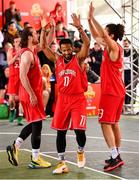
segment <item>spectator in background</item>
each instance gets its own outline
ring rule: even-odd
[[[0,49],[0,65],[3,66],[7,65],[7,57],[6,52],[4,47]]]
[[[76,53],[77,53],[81,50],[82,44],[80,40],[75,40],[74,43],[73,51]]]
[[[16,27],[15,22],[11,21],[12,22],[9,22],[8,26],[8,30],[4,35],[4,44],[9,43],[13,44],[14,42],[14,37],[17,36],[18,32],[19,33]]]
[[[31,27],[30,23],[26,21],[25,23],[24,21],[23,27],[24,29],[28,27]]]
[[[102,55],[103,51],[100,45],[96,42],[95,41],[93,49],[90,50],[90,55],[89,55],[91,59],[91,63],[90,61],[89,64],[91,68],[91,70],[93,70],[96,74],[100,76],[100,68],[102,61]]]
[[[58,1],[55,6],[54,11],[53,9],[50,13],[50,17],[52,17],[55,21],[56,25],[59,20],[61,22],[64,23],[64,14],[62,6]]]
[[[131,80],[131,44],[130,42],[127,38],[123,40],[124,54],[124,80],[126,88],[126,90],[129,90],[128,94],[132,95],[131,94],[131,84],[130,86]],[[138,77],[138,69],[139,61],[138,63],[139,59],[139,56],[136,50],[133,47],[133,80],[137,75]],[[130,104],[131,101],[131,97],[130,96],[126,94],[125,99],[125,104]],[[133,84],[134,88],[136,87],[136,83],[138,82],[136,82]],[[125,109],[127,112],[128,108],[128,107],[126,107]]]
[[[45,110],[50,96],[51,88],[50,80],[52,73],[50,68],[48,64],[44,64],[41,69],[42,73],[43,81],[43,98],[44,104],[44,108]]]
[[[2,43],[4,39],[4,37],[1,31],[0,32],[0,48],[2,48]]]
[[[20,10],[18,9],[16,9],[16,5],[14,0],[11,0],[9,3],[9,8],[5,10],[5,20],[6,30],[8,28],[8,24],[12,21],[16,23],[15,24],[18,30],[21,31],[22,31],[23,28],[22,28],[20,24],[21,20]]]
[[[12,47],[12,44],[11,43],[7,43],[2,47],[4,48],[0,49],[0,64],[2,67],[8,64],[7,61],[7,55],[8,49]]]
[[[91,69],[89,65],[89,63],[85,62],[85,65],[87,77],[88,82],[93,83],[100,83],[100,77],[93,71]],[[74,48],[73,49],[75,53],[79,53],[82,47],[82,44],[80,40],[76,40],[75,42],[74,40]],[[85,61],[87,60],[88,62],[88,57]]]
[[[86,70],[87,76],[87,78],[88,82],[93,83],[100,83],[100,77],[93,71],[91,69],[88,63],[85,63]]]
[[[88,29],[84,29],[84,31],[91,42],[91,34],[89,30]],[[81,35],[79,34],[81,44],[82,43],[83,43]]]
[[[59,43],[59,42],[61,39],[68,38],[68,33],[65,29],[63,25],[63,22],[62,21],[58,21],[56,24],[56,35],[55,33],[57,41],[58,45]]]
[[[0,65],[0,104],[2,102],[3,104],[6,90],[5,87],[7,85],[8,81],[7,77],[5,77],[5,72],[4,72],[6,67],[8,66],[4,66]]]
[[[5,93],[5,85],[7,84],[8,80],[5,76],[4,71],[7,66],[7,55],[8,49],[12,47],[13,46],[9,43],[7,43],[3,46],[5,47],[0,51],[0,99],[4,99]]]

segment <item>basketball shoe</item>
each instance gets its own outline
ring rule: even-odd
[[[68,173],[69,171],[68,167],[64,161],[60,161],[55,170],[53,170],[53,174],[57,174]]]
[[[51,163],[48,162],[44,160],[39,156],[40,157],[36,160],[35,161],[31,155],[31,161],[29,165],[28,164],[29,168],[34,169],[44,168],[48,168],[51,167]]]
[[[119,155],[118,155],[116,159],[110,158],[109,160],[105,160],[105,164],[106,163],[108,164],[104,166],[104,170],[105,172],[114,170],[115,169],[123,165],[124,165],[124,161],[121,159]]]
[[[6,146],[8,147],[6,148],[7,150],[8,159],[11,164],[15,166],[18,166],[18,157],[19,149],[16,148],[15,143],[14,141],[13,145]]]
[[[86,161],[84,151],[79,152],[81,151],[77,151],[77,164],[79,168],[83,168],[85,165]]]

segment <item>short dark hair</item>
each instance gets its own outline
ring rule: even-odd
[[[10,21],[8,24],[9,27],[11,24],[15,24],[15,22],[14,21]]]
[[[30,27],[28,27],[24,29],[21,35],[21,46],[22,48],[26,48],[28,45],[28,37],[31,36],[32,36],[32,32],[30,31],[34,28]]]
[[[75,40],[74,43],[74,47],[77,48],[81,48],[82,46],[82,42],[81,44],[80,40]]]
[[[69,45],[73,46],[72,40],[68,38],[64,38],[66,39],[61,39],[59,43],[60,48],[62,44],[71,44]]]
[[[23,26],[30,25],[30,23],[26,21],[27,22],[24,22]]]
[[[58,21],[57,20],[56,25],[63,24],[63,22],[62,21]]]
[[[8,3],[11,5],[16,3],[14,2],[16,1],[12,0]]]
[[[127,41],[130,45],[131,43],[131,42],[127,37],[122,41]]]

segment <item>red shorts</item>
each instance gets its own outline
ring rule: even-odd
[[[12,95],[18,95],[20,81],[18,73],[17,75],[11,76],[10,77],[8,83],[8,89],[7,94]]]
[[[86,129],[86,121],[87,117],[86,110],[86,100],[84,94],[74,95],[66,95],[60,94],[58,97],[56,105],[56,107],[53,120],[52,121],[51,128],[59,130],[75,129],[79,129],[84,130]]]
[[[111,95],[102,95],[100,100],[99,111],[99,122],[101,123],[116,124],[114,123],[119,122],[120,116],[121,115],[124,101],[124,97],[119,97]]]
[[[41,97],[39,98],[37,96],[38,101],[38,104],[36,106],[32,106],[29,101],[25,101],[21,100],[21,102],[23,109],[24,115],[26,119],[29,123],[37,121],[44,120],[46,119],[46,115],[44,111],[44,105]]]

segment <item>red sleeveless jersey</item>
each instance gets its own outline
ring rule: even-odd
[[[113,62],[110,58],[107,49],[104,50],[103,55],[103,60],[101,66],[101,93],[104,94],[111,94],[111,95],[123,97],[125,94],[125,87],[122,78],[123,64],[123,60],[122,55],[123,57],[123,51],[122,47],[118,44],[119,48],[119,56],[117,60],[118,61]]]
[[[16,60],[16,61],[9,66],[9,75],[11,76],[15,75],[19,76],[19,59]],[[13,53],[13,58],[17,53],[14,48]]]
[[[36,53],[31,51],[30,49],[26,48],[23,48],[21,51],[21,55],[26,51],[30,51],[33,53],[34,57],[34,64],[32,68],[31,67],[27,75],[29,80],[29,82],[31,86],[31,87],[35,93],[36,96],[38,97],[42,96],[42,73],[41,75],[39,60]],[[19,94],[20,100],[25,101],[29,101],[29,95],[25,89],[22,85],[21,83],[20,85]]]
[[[69,95],[75,95],[87,91],[88,81],[87,83],[86,69],[82,70],[79,64],[76,56],[73,56],[70,62],[66,64],[64,62],[63,56],[60,56],[56,63],[56,74],[58,89],[59,92],[62,93]]]

